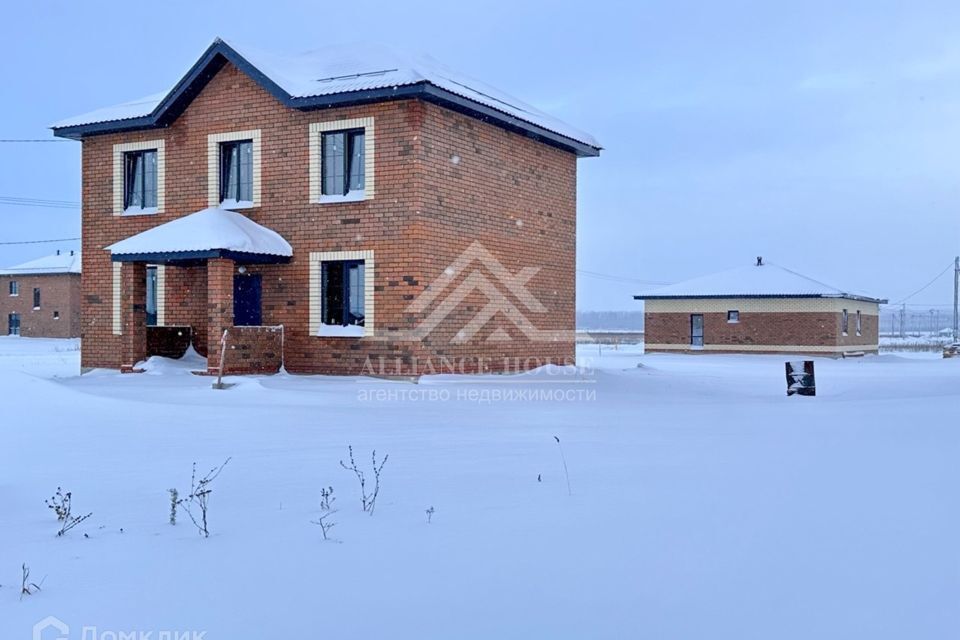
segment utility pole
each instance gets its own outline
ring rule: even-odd
[[[960,338],[960,255],[955,258],[954,283],[954,298],[953,321],[953,339],[956,343]]]
[[[901,305],[900,316],[900,337],[903,338],[905,337],[905,303]]]

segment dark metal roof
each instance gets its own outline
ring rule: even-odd
[[[287,107],[302,110],[312,110],[372,103],[400,99],[422,99],[573,153],[580,157],[599,156],[600,148],[563,135],[449,91],[425,81],[414,84],[305,97],[293,97],[224,41],[217,39],[149,115],[94,123],[52,127],[55,136],[77,140],[87,136],[125,131],[133,131],[166,127],[178,118],[192,101],[228,61],[253,79],[267,92]]]

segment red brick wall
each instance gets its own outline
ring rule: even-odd
[[[278,372],[282,366],[283,338],[283,327],[248,327],[231,327],[228,334],[226,358],[224,364],[225,374],[272,373]],[[219,361],[215,363],[208,362],[208,369],[219,366]]]
[[[8,331],[8,314],[17,313],[20,317],[21,335],[28,337],[44,337],[63,338],[78,337],[80,333],[80,274],[41,274],[32,275],[0,276],[0,335],[6,335]],[[33,291],[35,287],[41,290],[41,309],[33,309]],[[19,283],[19,296],[9,296],[9,284],[12,279]],[[54,319],[54,311],[59,312],[59,319]]]
[[[850,312],[849,335],[841,336],[841,313],[821,312],[791,313],[759,312],[750,313],[740,312],[740,322],[728,323],[726,313],[704,313],[704,345],[780,346],[785,345],[820,346],[848,346],[852,349],[876,350],[878,341],[878,317],[873,315],[863,315],[862,336],[855,336],[855,311]],[[647,345],[662,344],[690,345],[690,313],[657,313],[645,313],[645,341]]]
[[[250,273],[262,273],[263,324],[285,326],[285,363],[290,372],[360,373],[368,359],[401,363],[402,373],[410,373],[416,358],[441,356],[487,358],[486,368],[501,368],[503,356],[573,359],[575,210],[575,156],[424,102],[409,100],[308,112],[287,109],[230,64],[213,78],[180,118],[167,129],[90,137],[83,142],[83,366],[117,366],[120,338],[111,334],[111,266],[103,246],[207,206],[207,134],[252,129],[261,129],[262,205],[242,213],[282,234],[294,247],[293,260],[287,265],[247,266]],[[492,329],[487,328],[467,345],[450,346],[449,338],[487,302],[480,294],[467,298],[458,312],[424,342],[388,339],[391,333],[416,326],[418,315],[405,312],[410,303],[473,239],[481,241],[512,273],[525,266],[542,267],[527,287],[549,310],[529,317],[540,328],[569,330],[569,338],[536,343],[525,342],[511,325],[495,319],[516,341],[507,344],[485,341]],[[379,339],[322,338],[308,335],[308,253],[372,249],[375,253],[375,323]],[[308,123],[374,116],[376,193],[372,200],[331,205],[309,203]],[[121,218],[112,214],[112,148],[115,143],[165,139],[166,190],[164,214]],[[197,340],[202,340],[207,312],[205,268],[166,269],[166,323],[195,325]],[[460,156],[460,164],[450,163],[452,153]]]

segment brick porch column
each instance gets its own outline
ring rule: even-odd
[[[234,320],[233,311],[233,285],[235,269],[235,263],[228,259],[208,259],[207,264],[207,298],[208,320],[207,326],[208,346],[208,372],[216,372],[220,363],[220,341],[224,330],[232,328]]]
[[[146,263],[130,263],[124,262],[121,267],[121,315],[122,339],[121,370],[132,371],[136,364],[147,358],[146,323]]]

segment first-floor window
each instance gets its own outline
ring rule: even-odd
[[[342,261],[326,261],[321,263],[321,283],[322,297],[321,320],[323,325],[344,326],[364,326],[365,318],[365,300],[364,282],[365,266],[363,260],[346,260]]]
[[[157,324],[157,267],[153,266],[148,266],[146,270],[146,326],[154,326]]]
[[[321,164],[322,170],[321,191],[322,195],[344,195],[363,192],[365,188],[365,129],[350,130],[326,132],[322,134],[321,151]]]
[[[16,313],[12,313],[8,315],[8,335],[20,335],[20,316]]]
[[[728,310],[727,315],[727,323],[735,323],[739,322],[739,310]]]
[[[862,334],[862,320],[861,311],[857,309],[856,314],[856,335],[859,336]]]
[[[843,308],[841,316],[841,331],[843,335],[848,335],[848,323],[849,325],[848,310]]]
[[[55,310],[53,313],[53,319],[58,320],[60,319],[60,315],[59,311]]]
[[[40,288],[33,288],[33,305],[34,309],[39,309],[41,305],[41,297]]]
[[[19,296],[19,282],[12,280],[9,283],[9,296]]]
[[[253,140],[248,140],[221,143],[220,148],[220,197],[221,203],[233,204],[238,203],[253,203]]]

